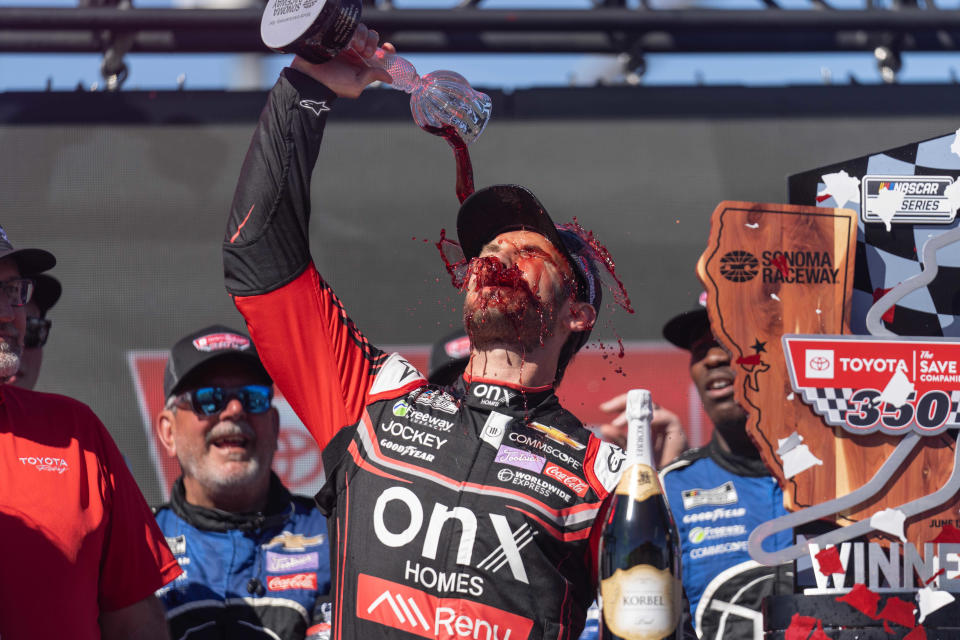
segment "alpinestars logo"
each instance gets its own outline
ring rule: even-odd
[[[526,640],[533,625],[532,620],[488,605],[458,598],[442,598],[433,596],[423,591],[361,573],[358,577],[356,614],[359,618],[426,638],[441,640]]]
[[[329,112],[330,110],[325,101],[317,101],[304,99],[299,102],[300,106],[311,111],[318,116],[323,112]]]
[[[43,456],[41,457],[28,456],[18,457],[21,464],[27,466],[32,466],[40,471],[50,471],[62,474],[69,470],[69,465],[65,459],[58,457]]]

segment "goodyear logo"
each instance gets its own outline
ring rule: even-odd
[[[903,195],[902,203],[893,214],[890,223],[895,224],[925,223],[932,224],[946,224],[954,221],[956,213],[947,194],[947,189],[953,182],[953,178],[946,176],[911,176],[867,175],[862,179],[861,200],[861,219],[865,222],[884,223],[879,211],[880,194],[884,191],[896,191]]]

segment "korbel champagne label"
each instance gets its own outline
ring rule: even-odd
[[[681,583],[666,569],[660,570],[648,565],[637,565],[628,569],[617,569],[611,577],[601,581],[601,594],[603,605],[603,615],[606,626],[617,636],[625,640],[659,640],[673,634],[681,619]]]
[[[652,468],[643,464],[634,464],[623,473],[614,493],[621,495],[628,496],[636,501],[641,502],[653,496],[661,493],[657,472]]]

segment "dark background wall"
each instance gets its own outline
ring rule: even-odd
[[[185,332],[215,322],[243,326],[222,288],[219,244],[236,177],[264,95],[259,93],[131,93],[117,95],[72,93],[0,94],[0,221],[16,245],[46,247],[59,257],[54,274],[64,282],[65,295],[53,312],[54,327],[39,388],[69,394],[91,405],[113,432],[150,501],[158,497],[126,355],[130,349],[164,349]],[[495,96],[494,118],[472,150],[477,185],[514,181],[532,187],[558,221],[577,218],[610,247],[637,309],[635,317],[613,312],[595,335],[603,339],[658,340],[662,321],[693,304],[700,290],[693,268],[707,236],[707,219],[719,200],[785,201],[788,174],[954,130],[960,108],[960,89],[948,87],[829,87],[802,89],[682,88],[533,90]],[[314,221],[311,237],[317,264],[371,340],[379,344],[425,344],[458,323],[459,296],[449,285],[432,242],[454,226],[456,203],[452,155],[444,142],[420,131],[409,118],[405,96],[385,89],[334,105],[314,182]]]

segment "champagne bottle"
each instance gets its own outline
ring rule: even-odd
[[[682,637],[681,608],[680,556],[677,532],[654,466],[650,433],[652,406],[649,391],[638,389],[629,391],[627,402],[628,436],[624,471],[614,493],[609,498],[600,545],[600,591],[602,603],[601,636],[604,640],[657,640]]]

